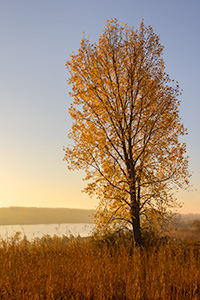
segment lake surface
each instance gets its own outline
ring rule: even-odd
[[[38,237],[40,238],[48,233],[51,237],[55,234],[61,237],[63,236],[61,235],[70,236],[71,233],[74,237],[79,235],[82,237],[90,236],[94,225],[92,224],[74,223],[76,224],[48,224],[26,225],[8,225],[0,226],[0,238],[5,240],[10,237],[14,236],[17,232],[22,232],[21,237],[26,236],[29,241],[33,240],[33,239]]]

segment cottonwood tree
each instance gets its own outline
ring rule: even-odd
[[[187,133],[179,117],[179,100],[180,90],[178,84],[171,80],[166,73],[162,56],[163,47],[160,43],[159,38],[153,31],[152,27],[146,27],[142,21],[138,30],[126,25],[121,26],[116,19],[107,22],[97,44],[92,44],[84,37],[77,54],[72,53],[70,60],[66,64],[70,74],[68,83],[72,85],[71,96],[75,99],[69,110],[73,123],[69,136],[73,141],[73,145],[65,148],[65,155],[64,159],[68,164],[68,169],[81,169],[85,171],[88,184],[85,190],[91,195],[96,194],[99,200],[99,204],[96,216],[96,225],[101,229],[123,228],[125,226],[131,228],[136,244],[141,245],[141,215],[154,210],[164,213],[176,204],[173,194],[175,186],[183,188],[188,185],[188,160],[186,156],[186,144],[179,142],[179,137]]]

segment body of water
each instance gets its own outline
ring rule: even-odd
[[[48,233],[51,237],[55,234],[61,237],[62,237],[62,235],[70,236],[71,233],[74,237],[79,235],[82,237],[90,236],[93,228],[93,224],[74,223],[76,224],[48,224],[26,225],[8,225],[0,226],[0,238],[5,240],[13,236],[18,232],[21,232],[21,237],[26,236],[28,240],[32,240],[35,238],[40,238]]]

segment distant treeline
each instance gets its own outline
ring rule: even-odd
[[[7,208],[0,208],[0,225],[14,225],[37,224],[51,224],[72,223],[93,223],[95,210],[80,209],[60,208],[46,208],[24,207],[9,207]]]
[[[94,223],[94,218],[95,210],[83,209],[59,208],[47,208],[25,207],[10,207],[6,208],[0,208],[0,225],[14,225],[37,224],[52,224],[73,223]],[[177,227],[185,227],[190,226],[192,222],[196,220],[200,220],[200,214],[179,214],[175,216],[174,221]]]
[[[200,214],[196,213],[190,213],[186,214],[175,214],[173,220],[172,224],[176,225],[175,226],[175,227],[180,228],[184,228],[189,227],[195,223],[196,221],[199,222],[200,222]]]

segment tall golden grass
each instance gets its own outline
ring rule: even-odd
[[[112,246],[107,243],[101,243],[88,240],[53,237],[47,236],[29,243],[25,238],[21,240],[16,237],[6,241],[1,241],[0,248],[0,299],[18,300],[55,300],[74,299],[78,300],[105,299],[117,299],[121,300],[126,299],[148,300],[175,299],[179,300],[186,299],[191,299],[195,300],[200,299],[200,246],[194,243],[182,244],[169,244],[140,249],[128,246],[124,243],[119,242]]]

